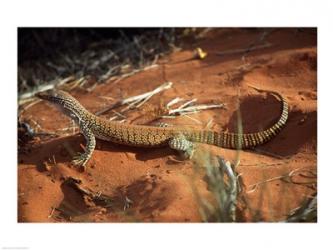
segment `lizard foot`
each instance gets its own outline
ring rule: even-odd
[[[85,166],[89,159],[89,158],[86,154],[82,153],[78,153],[78,155],[74,157],[71,163],[76,166],[81,167],[83,167],[83,170],[85,170]]]
[[[181,158],[184,160],[191,159],[193,156],[195,150],[194,145],[191,141],[185,140],[187,139],[183,136],[179,136],[179,137],[172,138],[169,142],[170,149],[171,148],[177,150],[180,154]]]

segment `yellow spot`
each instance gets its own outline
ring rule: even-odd
[[[193,56],[197,59],[201,59],[201,60],[205,58],[207,56],[207,52],[204,52],[201,48],[197,47],[199,48],[196,48],[194,53],[195,55]]]

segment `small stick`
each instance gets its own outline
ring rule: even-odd
[[[287,174],[279,176],[264,180],[265,181],[258,182],[254,184],[249,185],[248,188],[252,188],[246,193],[251,193],[255,191],[258,187],[260,185],[277,180],[284,180],[288,182],[288,183],[299,184],[311,184],[316,182],[307,182],[301,183],[303,182],[297,182],[293,181],[293,177],[295,176],[297,172],[306,171],[311,171],[307,169],[304,168],[306,167],[301,167],[291,171]]]
[[[282,165],[288,163],[288,161],[286,161],[282,163],[264,163],[264,162],[252,164],[239,164],[239,166],[259,166],[263,167],[274,166]]]
[[[141,69],[136,69],[130,72],[131,73],[124,74],[118,78],[118,79],[113,82],[116,83],[117,83],[122,80],[131,76],[135,75],[137,73],[148,70],[152,68],[154,68],[158,66],[157,64],[153,64],[153,65],[148,66]]]
[[[183,98],[175,97],[177,98],[175,98],[168,102],[166,106],[167,108],[168,109],[175,104],[183,100]]]
[[[130,205],[133,204],[133,201],[131,200],[126,196],[125,197],[123,210],[125,211],[130,208]]]
[[[191,100],[186,102],[187,103],[182,104],[178,109],[184,109],[186,107],[191,106],[189,105],[197,101],[197,99],[195,98]]]
[[[185,117],[190,119],[194,121],[198,124],[202,125],[202,122],[196,119],[185,114],[184,115]]]
[[[55,158],[55,155],[53,155],[53,161],[54,165],[57,165]]]
[[[204,130],[205,129],[211,129],[213,120],[211,117],[205,126]]]
[[[126,118],[126,116],[116,111],[112,110],[112,112],[119,116],[123,118]]]
[[[152,96],[164,90],[171,88],[173,83],[171,82],[166,82],[164,83],[155,89],[149,92],[135,96],[124,99],[117,102],[109,107],[103,109],[95,113],[96,115],[100,115],[105,113],[109,111],[110,110],[123,105],[143,101],[145,102],[146,101]]]
[[[52,217],[55,210],[55,208],[53,206],[52,209],[49,215],[48,214],[48,218],[51,218]]]
[[[182,108],[178,108],[171,110],[169,110],[168,114],[170,115],[178,113],[181,115],[183,115],[185,113],[193,112],[197,112],[201,110],[211,109],[216,108],[225,108],[225,104],[213,104],[209,105],[201,104],[203,105],[199,105]]]

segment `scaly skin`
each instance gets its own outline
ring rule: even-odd
[[[242,134],[224,132],[220,133],[211,130],[189,129],[178,127],[158,127],[139,125],[128,125],[107,120],[96,116],[87,110],[73,97],[65,91],[57,90],[50,90],[36,94],[40,98],[48,101],[59,107],[64,113],[75,121],[80,128],[87,141],[85,153],[80,155],[74,159],[73,164],[85,166],[92,154],[96,145],[95,137],[100,139],[130,146],[145,147],[159,147],[168,145],[172,148],[183,152],[187,158],[191,157],[193,153],[193,143],[196,142],[209,144],[225,148],[240,149],[252,148],[262,144],[270,140],[280,131],[287,121],[288,115],[288,105],[286,100],[279,93],[271,91],[265,91],[279,97],[282,102],[282,112],[278,121],[271,127],[263,131],[254,133]],[[259,92],[264,92],[256,88]]]

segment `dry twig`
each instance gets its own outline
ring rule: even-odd
[[[248,186],[249,190],[248,189],[247,193],[251,193],[255,191],[258,187],[259,186],[263,184],[277,180],[282,180],[289,183],[298,184],[302,185],[303,184],[313,184],[317,183],[312,181],[310,182],[298,182],[294,180],[294,177],[298,174],[302,172],[306,173],[308,172],[312,173],[312,178],[316,178],[316,174],[311,171],[311,169],[308,169],[304,167],[303,167],[292,170],[288,173],[287,174],[275,177],[259,182],[252,184]],[[311,178],[307,176],[305,176],[308,178]]]
[[[136,104],[136,107],[140,106],[147,101],[154,95],[164,90],[171,88],[173,83],[171,82],[166,82],[161,85],[153,90],[136,96],[131,97],[121,100],[106,108],[95,113],[96,115],[100,115],[105,113],[112,109],[113,109],[120,106],[128,104],[126,108],[122,110],[122,112],[127,110],[135,106]]]

